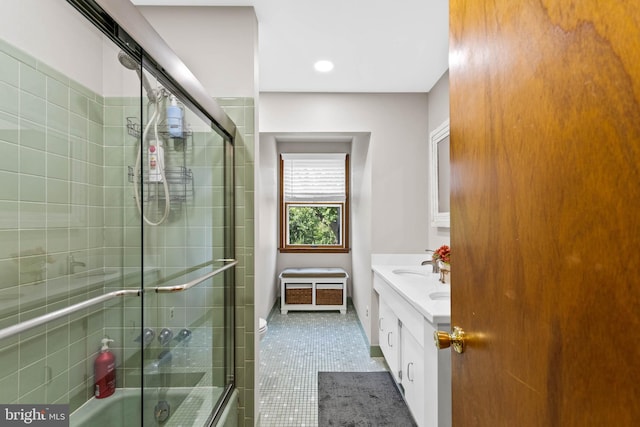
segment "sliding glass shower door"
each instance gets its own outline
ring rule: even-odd
[[[76,1],[6,0],[0,4],[0,176],[4,182],[0,194],[0,406],[10,410],[54,407],[70,416],[71,426],[94,426],[107,417],[114,426],[207,425],[227,399],[234,382],[234,225],[233,140],[202,107],[104,12],[99,12],[94,2]],[[115,392],[95,374],[104,339],[115,357]]]
[[[188,105],[187,101],[165,89],[154,77],[149,77],[150,85],[155,92],[157,107],[147,105],[141,125],[144,150],[139,194],[143,221],[142,246],[144,270],[154,278],[145,282],[145,308],[142,321],[145,330],[155,331],[157,337],[144,345],[142,363],[142,385],[144,389],[144,400],[152,404],[154,421],[163,422],[166,417],[173,417],[184,425],[203,425],[233,381],[232,308],[232,291],[234,258],[233,247],[233,148],[230,142],[214,130],[210,121]],[[154,172],[161,164],[164,171]],[[174,122],[171,114],[179,118]]]

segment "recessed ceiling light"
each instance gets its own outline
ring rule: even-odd
[[[314,65],[315,70],[319,72],[327,72],[331,71],[334,67],[334,65],[331,61],[325,60],[318,60]]]

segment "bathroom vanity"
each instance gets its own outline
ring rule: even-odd
[[[404,392],[405,399],[418,425],[419,426],[451,427],[451,372],[450,349],[438,350],[435,345],[433,335],[436,330],[450,331],[450,285],[440,283],[438,274],[433,274],[431,266],[420,266],[420,262],[412,263],[397,261],[393,264],[376,264],[375,255],[372,266],[373,274],[373,284],[379,300],[378,329],[379,344],[394,378]]]

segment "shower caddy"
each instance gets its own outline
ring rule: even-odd
[[[171,209],[178,209],[184,203],[192,200],[194,193],[194,183],[192,170],[186,167],[186,163],[187,155],[193,147],[193,131],[183,123],[183,131],[181,137],[172,136],[169,132],[167,122],[163,122],[159,127],[158,133],[162,136],[163,141],[168,141],[172,143],[165,146],[165,158],[171,157],[174,163],[177,159],[180,164],[170,168],[165,168],[164,172],[169,188],[169,196],[171,205]],[[127,133],[131,136],[138,138],[142,136],[141,126],[136,117],[127,117]],[[149,176],[147,168],[143,168],[143,172],[139,182],[140,184],[144,184],[147,189],[144,201],[147,202],[152,201],[157,196],[149,191],[151,182]],[[131,184],[135,178],[134,170],[134,166],[128,166],[128,180]],[[164,194],[160,191],[157,195],[160,199],[164,199]],[[182,154],[169,156],[169,152],[177,152]]]

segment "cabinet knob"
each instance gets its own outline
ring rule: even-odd
[[[458,353],[463,353],[465,348],[465,333],[460,327],[454,326],[453,332],[449,333],[442,331],[434,331],[434,338],[435,344],[438,349],[445,349],[453,345],[453,349]]]

